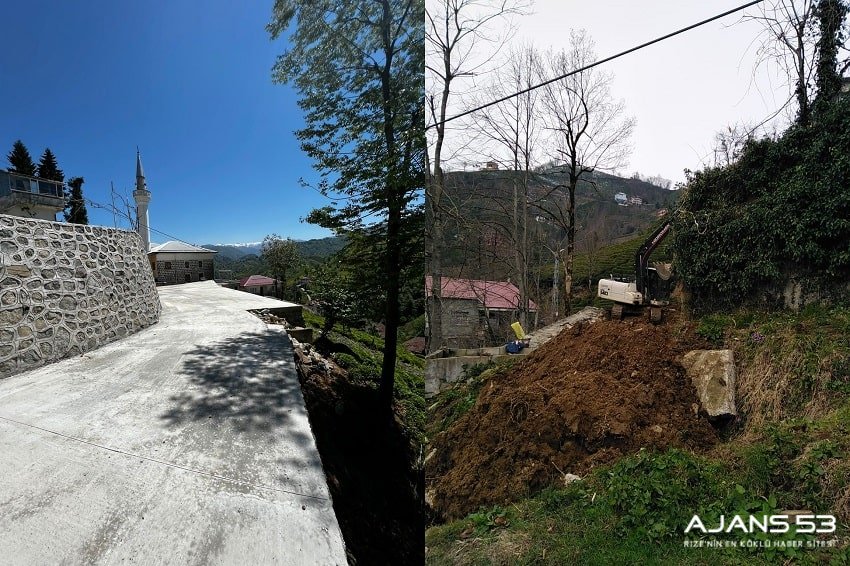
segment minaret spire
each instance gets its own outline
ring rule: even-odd
[[[147,190],[146,185],[143,168],[141,160],[140,152],[138,146],[137,147],[136,177],[136,190]]]
[[[136,204],[136,220],[137,230],[142,240],[144,250],[147,254],[150,248],[150,236],[148,206],[151,199],[151,194],[147,187],[144,175],[139,148],[137,147],[136,174],[136,188],[133,194]]]

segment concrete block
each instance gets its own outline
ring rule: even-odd
[[[313,339],[313,330],[310,328],[290,328],[286,331],[293,339],[303,343],[312,343]]]

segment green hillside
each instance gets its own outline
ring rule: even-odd
[[[205,245],[204,247],[218,251],[215,260],[216,271],[230,271],[231,273],[227,278],[238,279],[256,274],[270,275],[268,267],[261,257],[259,245],[251,246]],[[329,237],[295,242],[303,265],[314,265],[323,261],[343,248],[345,244],[345,238],[340,236]]]
[[[446,181],[446,200],[452,213],[447,215],[444,245],[444,266],[470,277],[500,279],[510,276],[510,263],[515,251],[513,232],[514,188],[522,184],[524,176],[521,171],[483,171],[449,172]],[[674,208],[680,194],[634,178],[626,178],[594,172],[578,184],[576,193],[577,253],[585,251],[581,243],[593,238],[598,249],[644,233],[657,222],[659,210]],[[565,236],[561,227],[551,219],[559,207],[564,208],[568,199],[565,185],[568,181],[562,172],[552,170],[531,175],[528,196],[528,238],[532,254],[543,256],[552,255],[545,250],[563,248]],[[619,205],[613,197],[621,192],[641,200],[641,204]]]

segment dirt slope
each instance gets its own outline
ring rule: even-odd
[[[698,450],[716,443],[716,434],[704,415],[695,414],[697,397],[680,364],[681,356],[691,349],[707,347],[690,328],[671,320],[656,328],[641,317],[620,321],[603,321],[583,326],[580,334],[568,329],[509,371],[485,384],[475,405],[446,431],[432,440],[435,455],[429,460],[427,470],[435,514],[447,519],[459,518],[484,506],[509,502],[561,481],[562,472],[583,475],[592,467],[644,447],[663,448],[673,446]]]

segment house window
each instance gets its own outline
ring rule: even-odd
[[[205,275],[203,273],[199,273],[198,278],[199,281],[204,281],[205,279]]]
[[[185,268],[189,268],[190,267],[190,263],[191,262],[187,261],[185,263]]]
[[[203,263],[200,259],[198,262],[198,267],[201,268],[203,267]]]
[[[172,265],[171,262],[164,262],[164,269],[168,270],[172,269]]]
[[[185,282],[191,282],[191,274],[187,273],[185,275]]]

